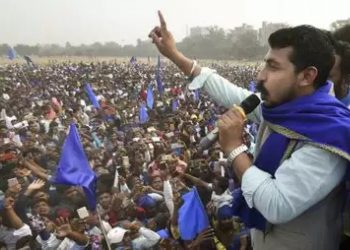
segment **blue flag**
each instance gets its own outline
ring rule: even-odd
[[[142,104],[140,108],[139,115],[139,119],[141,124],[143,124],[147,122],[149,118],[148,115],[147,110],[145,104]]]
[[[161,96],[164,92],[164,87],[162,82],[161,73],[161,62],[159,54],[158,56],[158,60],[156,72],[156,78],[158,92],[160,93]]]
[[[85,90],[92,104],[95,108],[100,109],[100,105],[94,92],[93,91],[93,90],[89,83],[85,83]]]
[[[178,109],[179,105],[179,103],[178,99],[173,99],[172,104],[172,111],[174,112]]]
[[[130,60],[130,64],[134,65],[135,64],[137,63],[137,60],[135,56],[132,56]]]
[[[192,240],[201,232],[209,227],[209,220],[205,209],[201,201],[195,186],[191,191],[183,195],[182,198],[184,202],[182,206],[181,206],[179,210],[178,221],[179,229],[182,240]]]
[[[80,139],[78,131],[74,123],[70,125],[70,130],[68,135],[64,143],[58,166],[54,175],[51,179],[50,182],[54,184],[58,184],[80,186],[83,188],[87,199],[88,206],[91,211],[95,210],[96,206],[96,184],[97,178],[95,173],[90,166],[82,145]]]
[[[255,93],[256,91],[256,83],[254,81],[250,81],[248,89],[250,90],[248,91]]]
[[[167,229],[163,229],[156,232],[158,235],[159,235],[161,239],[169,239],[170,237],[170,235]]]
[[[7,55],[10,60],[12,60],[16,58],[16,54],[17,54],[15,50],[11,47],[8,49]]]
[[[147,90],[147,106],[151,109],[153,109],[154,99],[153,94],[153,90],[151,85],[150,85]]]
[[[194,99],[195,101],[199,101],[200,95],[199,89],[196,89],[194,93]]]

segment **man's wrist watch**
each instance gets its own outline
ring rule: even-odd
[[[227,161],[231,166],[233,162],[237,156],[244,152],[248,150],[248,147],[244,144],[242,144],[242,145],[234,149],[228,154]]]

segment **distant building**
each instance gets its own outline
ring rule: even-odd
[[[230,31],[230,34],[232,42],[234,42],[245,33],[250,32],[254,32],[257,36],[257,32],[252,25],[250,25],[243,23],[241,26],[237,27]]]
[[[284,23],[270,23],[265,21],[262,23],[262,27],[259,29],[258,34],[258,39],[260,44],[263,45],[263,46],[268,44],[268,37],[274,32],[280,29],[288,27],[288,25]]]
[[[279,29],[289,27],[289,25],[285,23],[272,23],[264,21],[263,23],[262,21],[262,27],[257,30],[251,25],[244,23],[242,25],[229,30],[225,30],[225,34],[230,37],[229,38],[232,42],[236,42],[238,38],[239,39],[246,34],[252,35],[256,36],[256,38],[260,45],[264,46],[267,45],[268,38],[270,35],[272,33]],[[190,36],[204,36],[209,35],[210,31],[209,33],[211,27],[204,27],[196,26],[198,27],[194,27],[190,28]]]

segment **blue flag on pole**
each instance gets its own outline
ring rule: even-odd
[[[87,199],[88,206],[91,211],[95,210],[96,206],[96,182],[97,180],[95,172],[91,168],[84,151],[82,144],[81,145],[79,134],[75,124],[71,123],[69,133],[64,143],[58,166],[54,175],[51,179],[50,182],[54,184],[58,184],[80,186],[83,188]]]
[[[143,124],[147,122],[149,118],[148,115],[147,110],[145,104],[141,104],[141,106],[139,112],[139,119],[141,124]]]
[[[14,60],[15,59],[17,54],[15,50],[11,47],[9,47],[7,54],[7,55],[10,60]]]
[[[194,93],[194,99],[195,101],[199,101],[200,95],[199,89],[196,89]]]
[[[151,85],[150,84],[147,90],[147,106],[151,109],[153,109],[154,99],[153,94],[153,90]]]
[[[248,91],[255,93],[256,91],[256,83],[254,81],[250,81],[248,89],[250,90]]]
[[[85,83],[85,90],[92,104],[95,108],[100,109],[100,105],[94,92],[93,91],[93,90],[89,83]]]
[[[183,195],[182,198],[184,202],[182,206],[181,206],[179,210],[178,221],[179,229],[182,240],[192,240],[201,232],[209,227],[209,220],[205,209],[201,201],[195,186],[191,191]]]
[[[158,54],[158,59],[156,73],[156,78],[158,92],[160,93],[161,96],[164,92],[164,87],[162,82],[161,73],[161,62],[160,57]]]
[[[137,62],[137,60],[135,56],[132,56],[130,60],[130,64],[135,65]]]
[[[172,111],[174,112],[178,109],[179,105],[179,102],[177,98],[175,99],[173,99],[172,102]]]

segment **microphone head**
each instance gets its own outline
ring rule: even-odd
[[[242,101],[240,105],[243,110],[244,110],[245,114],[248,114],[252,112],[260,103],[261,102],[258,96],[254,94],[253,94],[249,96],[244,100]]]

